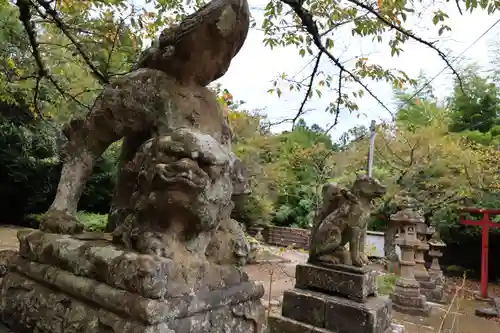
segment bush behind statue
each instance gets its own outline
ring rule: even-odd
[[[59,147],[63,142],[59,130],[46,122],[34,120],[25,121],[5,117],[0,114],[0,185],[0,200],[2,207],[2,215],[0,222],[12,224],[22,224],[26,215],[41,213],[47,210],[55,195],[61,169],[61,162],[59,154]],[[85,189],[78,209],[99,213],[107,213],[114,185],[116,167],[115,166],[116,147],[112,148],[100,160],[94,170],[93,175]]]

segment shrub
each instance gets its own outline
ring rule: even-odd
[[[107,221],[108,215],[106,214],[100,214],[82,211],[77,212],[77,217],[82,224],[83,224],[86,231],[97,232],[104,232],[106,228]],[[38,228],[42,214],[28,214],[25,220],[29,222],[29,226],[33,228]]]
[[[0,202],[2,206],[2,222],[20,224],[28,214],[42,213],[47,210],[55,195],[62,166],[58,152],[61,141],[58,129],[49,124],[39,121],[25,123],[3,117],[0,113],[0,184]],[[79,208],[81,210],[103,213],[107,213],[115,179],[116,144],[115,147],[105,154],[97,163],[92,176],[84,190]]]
[[[394,274],[385,274],[383,275],[379,275],[377,278],[377,290],[379,294],[383,295],[387,295],[393,292],[394,291],[396,282],[398,278],[398,276]]]
[[[105,232],[108,216],[107,214],[101,214],[93,213],[82,211],[77,213],[78,220],[84,224],[85,230],[95,232]]]

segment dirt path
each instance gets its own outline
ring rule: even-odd
[[[4,225],[0,225],[0,250],[13,249],[17,249],[18,247],[18,240],[16,236],[18,230],[21,229],[20,227]]]

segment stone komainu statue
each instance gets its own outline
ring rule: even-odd
[[[371,200],[385,195],[386,189],[375,179],[364,175],[358,177],[350,189],[346,189],[332,183],[325,184],[322,190],[323,201],[315,219],[311,234],[311,242],[309,256],[309,263],[315,263],[350,264],[361,267],[369,262],[364,252],[366,233],[371,211]],[[349,257],[345,250],[345,246],[349,242]]]
[[[79,199],[98,157],[114,142],[124,138],[119,160],[117,182],[111,204],[107,231],[112,231],[115,242],[143,253],[157,254],[168,257],[179,252],[178,245],[190,253],[199,253],[203,258],[207,247],[222,221],[228,219],[233,206],[231,198],[235,191],[241,191],[243,179],[237,159],[231,151],[231,134],[226,117],[215,95],[206,85],[219,78],[227,71],[232,59],[240,51],[248,32],[250,15],[247,0],[213,0],[177,25],[164,30],[151,48],[144,52],[135,69],[106,86],[86,118],[74,120],[63,130],[68,140],[64,150],[64,163],[55,199],[42,219],[41,229],[50,232],[73,234],[82,232],[83,227],[75,216]]]

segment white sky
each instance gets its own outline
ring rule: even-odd
[[[271,81],[280,73],[297,74],[312,58],[302,58],[295,47],[271,49],[263,45],[263,32],[251,28],[245,44],[233,61],[229,70],[224,77],[217,81],[230,91],[235,99],[245,101],[247,109],[266,108],[266,112],[271,121],[293,117],[302,102],[305,93],[289,92],[286,87],[284,96],[278,98],[276,94],[268,95],[267,90],[273,86]],[[443,69],[446,65],[435,51],[417,42],[409,41],[403,45],[404,52],[399,57],[391,57],[389,47],[386,41],[382,44],[373,44],[370,38],[352,37],[349,29],[337,32],[336,44],[349,45],[349,49],[344,53],[344,46],[340,45],[340,50],[332,54],[337,55],[343,53],[342,59],[348,59],[369,53],[369,61],[387,67],[401,69],[415,79],[421,70],[431,78]],[[485,13],[478,10],[472,14],[460,15],[453,2],[447,8],[442,8],[450,17],[448,24],[453,30],[439,38],[436,27],[431,23],[432,15],[427,15],[416,24],[404,24],[418,35],[428,40],[439,40],[437,46],[445,53],[451,51],[453,56],[457,56],[499,19],[498,14],[489,16]],[[336,138],[353,126],[363,124],[368,126],[371,120],[391,119],[390,114],[365,92],[365,96],[357,103],[360,107],[360,116],[343,111],[339,119],[339,123],[331,133],[332,137]],[[315,109],[303,117],[310,124],[316,123],[323,127],[334,120],[332,115],[324,111],[329,102],[336,99],[336,95],[324,93],[320,99],[311,99],[306,105],[306,109]],[[485,67],[489,65],[489,46],[493,40],[498,39],[500,30],[500,23],[467,52],[462,56]],[[391,86],[386,83],[364,81],[370,88],[390,109],[395,111]],[[436,95],[442,99],[450,93],[453,77],[450,70],[446,70],[433,83]],[[251,0],[252,14],[257,22],[257,28],[263,17],[263,11],[255,8],[265,6],[268,0]],[[338,70],[323,56],[321,67],[325,72],[338,73]],[[291,123],[275,126],[274,131],[290,129]],[[310,75],[312,68],[312,64],[300,73],[303,76]],[[467,61],[456,61],[455,67],[465,64]]]

